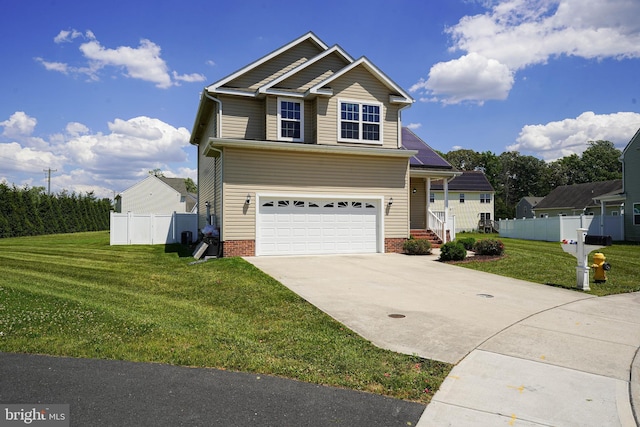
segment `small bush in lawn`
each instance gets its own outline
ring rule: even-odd
[[[464,238],[455,239],[457,240],[461,243],[462,243],[466,250],[473,250],[474,245],[476,241],[476,239],[472,237],[462,237]]]
[[[440,247],[440,261],[460,261],[465,259],[467,252],[463,244],[458,241],[452,241],[446,243]]]
[[[502,255],[504,250],[504,245],[501,240],[495,239],[483,239],[476,242],[473,246],[474,252],[478,255]]]
[[[427,239],[417,239],[411,238],[404,243],[403,248],[405,254],[412,255],[426,255],[431,254],[431,242]]]

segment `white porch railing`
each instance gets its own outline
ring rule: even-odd
[[[434,232],[443,242],[446,242],[446,235],[444,217],[444,212],[434,212],[428,209],[427,219],[428,217],[428,228]]]
[[[428,228],[436,234],[443,242],[447,242],[447,235],[446,231],[449,230],[449,239],[454,240],[456,236],[455,229],[455,216],[451,215],[448,218],[448,225],[445,221],[445,211],[434,211],[428,210],[427,216],[428,220]]]

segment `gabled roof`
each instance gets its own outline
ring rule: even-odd
[[[402,148],[406,150],[415,150],[419,152],[410,158],[410,168],[424,168],[435,169],[454,170],[453,166],[444,159],[424,141],[408,128],[403,126],[401,135],[402,139]]]
[[[462,174],[452,179],[448,185],[448,191],[454,191],[493,192],[495,191],[482,171],[463,171]],[[444,189],[442,180],[432,181],[431,188],[432,191],[441,191]]]
[[[268,54],[263,57],[240,69],[228,76],[206,87],[207,92],[216,92],[217,89],[244,74],[256,68],[286,51],[304,42],[311,41],[318,46],[319,49],[323,51],[328,49],[328,46],[312,32],[309,32]]]
[[[338,45],[335,45],[327,50],[310,59],[279,77],[262,86],[258,90],[259,93],[268,93],[275,86],[281,82],[299,73],[310,66],[320,61],[330,55],[335,54],[341,57],[345,62],[349,64],[353,62],[353,58],[349,55]]]
[[[541,209],[569,209],[580,210],[590,206],[595,206],[593,199],[603,195],[622,191],[622,179],[604,181],[561,186],[557,187],[553,190],[536,206],[536,210]]]
[[[530,206],[534,207],[545,198],[543,197],[526,196],[528,197],[522,197],[521,201],[526,201]]]
[[[624,158],[624,156],[627,151],[636,141],[640,141],[640,129],[638,129],[638,130],[631,139],[627,145],[623,150],[621,158]],[[640,147],[637,148],[640,149]]]
[[[411,104],[416,101],[399,86],[395,83],[379,69],[365,57],[363,56],[337,72],[325,80],[317,84],[308,91],[311,94],[318,94],[331,95],[333,91],[327,91],[327,89],[323,89],[323,87],[328,85],[336,79],[346,74],[355,68],[361,65],[363,66],[375,77],[389,89],[399,94],[398,96],[390,96],[390,102],[395,103],[404,103]]]

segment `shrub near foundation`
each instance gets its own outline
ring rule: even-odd
[[[456,239],[456,240],[463,244],[466,250],[473,250],[473,248],[477,240],[473,237],[463,237]]]
[[[440,261],[460,261],[465,259],[467,251],[462,243],[458,241],[452,241],[446,243],[440,247]]]
[[[405,254],[412,255],[427,255],[431,254],[431,242],[427,239],[416,239],[412,238],[403,243],[403,250]]]
[[[473,251],[478,255],[491,255],[495,256],[498,255],[502,255],[504,251],[504,246],[503,242],[497,239],[483,239],[476,242],[473,246]]]

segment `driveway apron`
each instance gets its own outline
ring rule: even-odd
[[[640,293],[598,298],[585,293],[522,281],[437,262],[435,256],[418,257],[395,254],[282,257],[250,257],[246,259],[331,316],[380,347],[399,352],[457,364],[429,404],[418,426],[484,426],[488,425],[549,426],[636,426],[631,400],[638,402],[638,374],[640,370],[636,355],[640,342]]]

